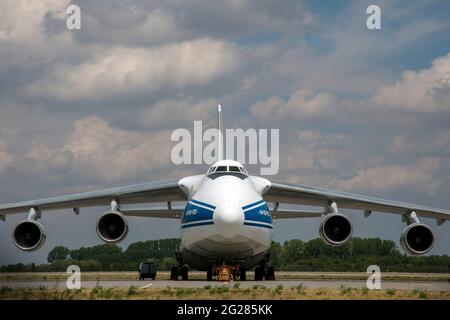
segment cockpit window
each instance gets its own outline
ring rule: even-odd
[[[208,172],[208,178],[213,179],[213,180],[219,177],[224,176],[234,176],[238,178],[243,180],[248,178],[247,172],[244,167],[240,166],[218,166],[216,167],[211,167]]]

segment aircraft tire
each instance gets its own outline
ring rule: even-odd
[[[240,281],[246,281],[246,270],[242,268],[240,268],[239,273],[239,277]]]
[[[207,281],[212,281],[213,275],[212,269],[211,267],[207,269]]]
[[[275,272],[273,267],[267,267],[266,269],[265,267],[264,274],[264,278],[265,280],[269,280],[271,281],[275,280]]]
[[[262,281],[264,277],[264,267],[256,267],[255,270],[255,275],[254,280],[257,281]]]
[[[181,272],[182,281],[183,280],[188,280],[188,268],[186,267],[182,267]]]
[[[170,280],[174,280],[174,281],[178,280],[178,268],[176,267],[172,267],[171,270]]]

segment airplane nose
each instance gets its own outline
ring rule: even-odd
[[[233,238],[238,233],[240,225],[243,225],[244,219],[244,215],[240,207],[235,203],[231,201],[225,201],[218,206],[217,206],[213,217],[214,223],[217,227],[221,235],[226,238]]]

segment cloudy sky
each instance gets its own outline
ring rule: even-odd
[[[205,171],[207,166],[175,166],[170,162],[171,132],[178,127],[192,129],[194,120],[202,120],[209,128],[215,124],[215,107],[219,102],[225,107],[224,121],[227,128],[280,128],[280,173],[272,179],[318,186],[450,209],[450,40],[450,6],[447,0],[425,1],[299,1],[240,0],[222,1],[198,0],[181,1],[123,0],[0,0],[0,203],[4,203],[188,175]],[[68,211],[44,213],[42,221],[47,231],[47,242],[39,252],[21,253],[11,242],[12,228],[23,215],[9,216],[6,222],[0,222],[0,264],[23,262],[44,262],[48,251],[57,244],[75,248],[101,243],[95,232],[95,221],[106,208],[83,210],[79,217]],[[365,219],[360,212],[348,212],[355,226],[355,236],[397,240],[404,226],[398,216],[381,214]],[[131,231],[123,246],[135,241],[179,236],[176,222],[138,218],[130,220]],[[277,222],[274,240],[281,241],[294,238],[306,240],[317,237],[319,219]],[[437,228],[435,221],[424,219],[435,230],[437,242],[432,254],[450,254],[450,223]],[[382,30],[366,29],[366,6],[376,3],[382,8]],[[73,2],[81,7],[81,30],[67,31],[65,10]]]

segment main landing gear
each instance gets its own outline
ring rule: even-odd
[[[275,276],[274,267],[268,266],[267,263],[270,259],[270,255],[269,255],[259,263],[257,267],[255,267],[255,273],[254,280],[256,281],[271,280],[275,280]]]
[[[184,266],[180,267],[176,266],[177,267],[172,267],[171,270],[170,280],[179,280],[180,275],[181,276],[181,280],[188,280],[188,267]]]
[[[177,266],[172,267],[171,270],[170,280],[179,280],[179,277],[181,277],[181,280],[188,280],[189,276],[188,277],[189,271],[189,270],[184,261],[178,253],[177,252],[176,257],[178,263]]]

